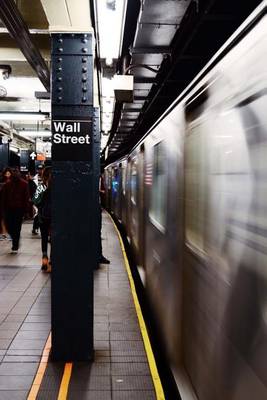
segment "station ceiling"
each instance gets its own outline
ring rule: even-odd
[[[262,1],[252,0],[248,2],[241,0],[232,1],[228,0],[128,0],[125,18],[125,25],[120,56],[112,68],[104,66],[103,60],[99,60],[99,75],[125,74],[127,72],[134,76],[134,99],[132,103],[115,103],[112,125],[104,152],[107,156],[106,164],[126,154],[138,142],[152,125],[198,73],[212,56],[245,19]],[[93,26],[97,30],[96,17],[93,9],[96,2],[106,0],[0,0],[0,65],[10,65],[12,70],[9,80],[0,80],[0,112],[38,111],[50,112],[50,100],[37,98],[33,93],[49,90],[49,77],[47,73],[50,67],[50,32],[58,30],[77,31]],[[14,11],[8,17],[11,24],[17,8],[22,17],[22,22],[29,31],[29,38],[22,40],[18,25],[11,36],[4,17],[5,6]],[[13,128],[24,129],[49,128],[50,122],[22,121],[7,121]],[[33,44],[35,52],[27,55],[27,39]],[[30,66],[37,62],[38,68]]]
[[[248,2],[241,0],[232,1],[228,0],[145,0],[140,2],[139,10],[133,12],[131,2],[128,3],[127,16],[129,25],[136,27],[131,30],[125,30],[124,44],[121,57],[127,59],[127,66],[132,66],[130,73],[134,76],[134,102],[124,104],[116,103],[112,128],[108,143],[108,151],[107,164],[128,153],[133,146],[144,136],[149,129],[185,88],[238,27],[261,2],[260,0],[252,0]],[[118,73],[123,73],[123,62],[118,67]],[[147,67],[153,68],[150,71]],[[135,23],[132,18],[136,18]]]

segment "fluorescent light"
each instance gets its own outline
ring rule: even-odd
[[[52,135],[50,131],[18,131],[19,135],[25,137],[51,137],[51,135]]]
[[[100,56],[102,58],[107,59],[107,63],[111,62],[112,59],[117,59],[119,55],[124,25],[126,6],[127,0],[114,0],[111,2],[108,0],[97,1],[98,26],[99,28]],[[112,40],[109,39],[112,37]]]
[[[9,149],[14,152],[18,153],[19,151],[19,149],[13,146],[10,146]]]
[[[26,112],[21,112],[13,113],[15,112],[10,113],[6,112],[4,113],[0,112],[0,120],[6,120],[10,121],[19,120],[23,121],[26,120],[35,120],[39,121],[47,119],[49,115],[48,114],[48,113],[43,114],[45,113],[32,112],[34,113]]]

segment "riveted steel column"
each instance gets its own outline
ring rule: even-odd
[[[97,228],[96,211],[98,207],[98,197],[97,176],[99,172],[96,161],[99,138],[97,123],[93,106],[93,55],[92,34],[52,34],[52,146],[53,180],[52,193],[52,360],[71,361],[93,360],[93,271],[96,267],[96,252]]]

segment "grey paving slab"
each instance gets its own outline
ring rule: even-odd
[[[38,364],[36,363],[24,363],[26,364],[18,363],[13,363],[3,362],[0,366],[0,376],[21,376],[28,375],[33,376],[38,368]]]
[[[97,350],[108,350],[110,349],[110,345],[109,341],[101,340],[103,341],[99,340],[94,340],[94,349]],[[95,339],[97,339],[97,335],[96,334]]]
[[[40,355],[7,355],[3,358],[3,362],[16,363],[20,363],[24,364],[29,363],[39,363],[40,361]]]
[[[28,390],[31,386],[33,380],[33,376],[0,376],[0,391],[2,390],[6,391],[10,390],[11,391]],[[11,396],[10,399],[12,398]]]
[[[57,400],[58,398],[58,390],[53,390],[55,391],[49,390],[41,390],[38,392],[37,399],[38,400]]]
[[[108,376],[93,376],[89,375],[85,377],[80,377],[80,379],[71,379],[71,380],[69,388],[70,391],[75,390],[83,390],[87,391],[88,390],[103,391],[111,390],[111,384],[110,377]]]
[[[0,349],[4,349],[2,350],[8,349],[12,341],[12,339],[0,339]]]
[[[25,322],[36,323],[36,322],[41,323],[49,323],[50,326],[51,322],[51,316],[49,315],[28,315],[25,319],[24,323]]]
[[[133,391],[126,390],[122,391],[113,391],[112,394],[112,400],[156,400],[156,397],[154,391],[139,391],[137,390]]]
[[[15,336],[17,332],[17,330],[4,330],[0,329],[0,339],[13,339]]]
[[[15,338],[9,348],[9,350],[39,350],[43,349],[44,345],[44,338],[43,340],[33,339],[19,339]]]
[[[11,391],[0,390],[0,399],[3,400],[25,400],[27,397],[27,391],[19,390],[9,390]]]
[[[10,330],[14,329],[15,330],[20,328],[21,324],[21,322],[6,322],[4,321],[0,326],[0,330]]]
[[[112,399],[110,391],[92,391],[94,390],[88,391],[78,391],[70,390],[68,394],[68,400],[110,400]]]
[[[6,351],[6,355],[21,356],[40,356],[42,353],[42,349],[9,349]]]
[[[112,224],[108,217],[104,213],[102,234],[103,238],[103,254],[112,261],[110,265],[101,265],[99,270],[95,271],[94,282],[94,299],[95,303],[94,316],[94,336],[95,358],[93,363],[74,363],[69,390],[68,399],[113,400],[127,399],[150,400],[155,399],[152,381],[149,370],[127,275],[119,243]],[[38,366],[44,346],[51,328],[50,281],[49,275],[40,272],[40,240],[32,239],[30,235],[31,224],[23,225],[23,232],[21,254],[14,257],[6,254],[10,245],[0,249],[0,343],[6,348],[0,349],[0,400],[15,400],[26,399]],[[37,399],[57,399],[60,384],[64,368],[64,363],[53,363],[49,362],[41,386]]]
[[[26,318],[22,315],[19,315],[14,313],[12,314],[7,315],[6,320],[5,318],[5,322],[9,322],[22,323],[25,319]]]
[[[51,327],[51,324],[47,322],[48,323],[41,323],[37,322],[35,323],[25,322],[21,327],[21,331],[50,331]]]
[[[135,376],[142,375],[140,376],[150,375],[149,365],[145,362],[141,363],[139,362],[135,362],[137,363],[111,363],[111,372],[112,376],[119,376],[130,375]]]
[[[48,338],[48,333],[45,331],[40,331],[36,330],[38,331],[19,331],[16,336],[16,339],[23,339],[27,340],[36,339],[42,340],[42,342]]]
[[[62,378],[63,370],[61,371],[55,372],[53,375],[45,374],[41,384],[40,390],[49,391],[58,391],[59,389]]]
[[[110,363],[104,363],[98,362],[100,363],[91,363],[93,364],[85,363],[75,363],[73,367],[72,376],[75,380],[76,379],[80,377],[85,378],[89,376],[110,376],[111,372],[110,367]]]
[[[119,390],[148,390],[153,391],[154,387],[150,376],[120,376],[122,377],[113,376],[112,379],[112,387],[114,391]]]
[[[140,332],[138,331],[116,331],[112,332],[111,330],[110,335],[110,339],[113,341],[127,341],[142,340],[142,336]]]

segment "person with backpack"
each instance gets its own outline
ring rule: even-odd
[[[38,216],[41,234],[42,261],[41,269],[44,271],[49,272],[51,271],[51,263],[48,256],[48,246],[49,238],[51,230],[51,184],[52,172],[51,167],[46,167],[43,172],[43,180],[41,184],[37,188],[35,194],[33,198],[33,202],[38,209]]]

